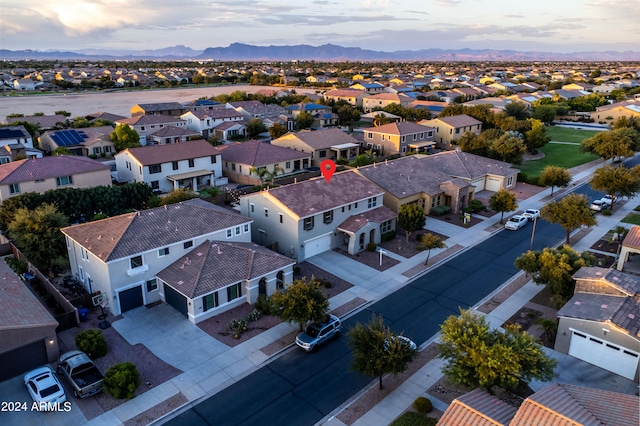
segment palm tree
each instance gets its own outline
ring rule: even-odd
[[[265,176],[269,175],[270,174],[266,168],[267,167],[251,167],[249,171],[250,174],[256,174],[259,178],[262,186],[264,184]]]
[[[269,176],[269,178],[268,180],[272,183],[277,175],[280,173],[284,173],[284,168],[280,166],[277,164],[275,164],[272,172],[268,172]]]

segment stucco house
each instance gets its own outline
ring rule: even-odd
[[[482,129],[482,122],[465,114],[445,117],[438,117],[433,119],[420,121],[419,124],[429,126],[435,128],[435,133],[434,138],[439,148],[444,149],[451,149],[451,145],[465,133],[470,132],[479,135]]]
[[[252,220],[248,218],[200,199],[193,199],[188,201],[72,226],[61,229],[66,239],[72,274],[90,293],[100,292],[108,297],[110,311],[116,316],[134,308],[162,300],[172,305],[186,315],[181,305],[172,303],[180,287],[165,276],[167,287],[158,282],[158,273],[178,261],[184,261],[188,255],[190,261],[196,262],[202,259],[194,248],[204,249],[201,245],[213,241],[250,243]],[[234,293],[234,298],[220,297],[216,309],[239,303],[236,299],[247,293],[245,289]],[[204,313],[196,310],[191,318]],[[238,276],[238,281],[233,283],[241,282],[246,276]],[[177,286],[171,291],[169,284]]]
[[[174,144],[128,148],[115,155],[116,166],[119,182],[145,182],[153,189],[160,192],[169,192],[179,188],[188,188],[196,192],[205,187],[225,185],[229,182],[222,174],[220,147],[214,147],[205,140],[198,140]]]
[[[72,129],[52,130],[44,132],[39,139],[40,148],[49,154],[59,148],[65,148],[69,150],[70,154],[80,156],[99,155],[112,155],[115,151],[114,145],[110,138],[110,134],[114,129],[110,126],[101,126],[97,127],[90,127],[79,129]]]
[[[295,121],[301,112],[305,112],[310,114],[313,116],[314,120],[312,127],[317,128],[321,128],[338,125],[338,116],[332,112],[332,108],[324,105],[313,103],[298,103],[285,107],[288,112],[293,118]]]
[[[227,104],[227,108],[232,108],[241,114],[247,123],[256,118],[261,120],[264,125],[268,128],[277,123],[282,125],[289,131],[294,130],[295,122],[292,117],[286,109],[276,104],[265,104],[259,101],[247,101],[231,102]]]
[[[44,193],[49,190],[64,188],[88,188],[98,186],[111,186],[111,172],[109,166],[89,158],[63,155],[15,161],[10,163],[0,165],[0,202],[13,196],[30,192]]]
[[[409,152],[428,153],[432,153],[435,146],[434,137],[435,129],[430,127],[411,122],[401,121],[364,129],[364,144],[368,149],[372,149],[380,155],[398,154],[405,154]]]
[[[148,136],[165,127],[171,126],[181,128],[187,128],[187,123],[182,119],[170,116],[162,115],[138,115],[133,117],[121,119],[115,121],[116,126],[123,125],[127,125],[135,130],[138,134],[140,138],[140,143],[142,146],[146,146]]]
[[[327,91],[323,94],[323,98],[327,101],[333,100],[334,101],[344,101],[353,106],[362,106],[363,102],[363,98],[369,94],[363,90],[348,88],[344,88],[342,89],[335,89]]]
[[[177,102],[166,102],[162,103],[147,103],[134,105],[131,109],[131,117],[142,115],[162,115],[172,117],[178,117],[184,113],[186,109],[186,107]]]
[[[352,171],[335,173],[328,183],[324,177],[317,178],[247,195],[240,198],[240,209],[243,215],[253,219],[252,240],[299,261],[304,260],[328,250],[339,247],[352,254],[365,250],[369,243],[378,244],[381,240],[381,235],[395,229],[396,214],[383,205],[383,191],[373,183]]]
[[[415,99],[403,93],[379,93],[374,95],[366,96],[362,100],[363,111],[366,113],[370,112],[377,108],[382,109],[391,104],[397,104],[403,107],[408,107]]]
[[[187,129],[198,132],[206,139],[210,138],[214,133],[214,129],[223,124],[228,125],[236,125],[242,128],[246,128],[244,119],[241,113],[232,108],[221,107],[208,110],[189,111],[181,115],[181,119],[185,121]],[[244,131],[240,134],[244,137]]]
[[[272,140],[271,144],[307,153],[311,153],[312,163],[313,166],[319,166],[323,160],[328,159],[335,161],[342,159],[350,161],[359,155],[360,151],[360,144],[358,140],[339,129],[335,128],[329,128],[321,130],[304,130],[297,132],[290,132],[277,139]]]
[[[597,107],[595,112],[590,113],[590,118],[597,122],[607,122],[609,123],[620,117],[633,117],[640,118],[640,99],[630,99],[603,106]]]
[[[350,89],[360,90],[364,91],[369,94],[376,94],[381,93],[385,90],[385,86],[379,83],[375,82],[366,82],[362,81],[349,86]],[[354,80],[358,80],[355,77],[354,75]]]
[[[202,137],[200,133],[182,127],[166,126],[147,136],[147,145],[163,145],[184,142],[188,142],[186,141],[201,139]]]
[[[573,297],[558,312],[558,328],[554,349],[595,365],[631,380],[638,382],[640,378],[639,368],[640,364],[640,277],[629,275],[614,269],[595,267],[582,267],[573,276],[576,283]]]
[[[39,158],[43,156],[42,151],[34,148],[33,142],[33,138],[23,125],[18,125],[16,126],[10,126],[0,127],[0,164],[4,164],[13,160],[13,158],[20,155],[24,155],[28,158]]]

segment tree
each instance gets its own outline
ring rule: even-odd
[[[263,185],[266,178],[270,174],[266,167],[262,166],[260,167],[253,167],[249,169],[249,174],[254,174],[258,176],[262,185]]]
[[[385,325],[382,316],[373,315],[369,323],[365,324],[358,322],[348,331],[349,344],[353,350],[353,357],[351,368],[359,374],[364,374],[379,378],[379,389],[383,389],[382,378],[384,374],[392,374],[396,375],[406,370],[409,364],[417,355],[417,350],[412,348],[404,339],[397,338],[395,334]]]
[[[301,111],[298,115],[296,119],[297,128],[300,129],[305,129],[310,127],[313,125],[314,119],[313,115],[310,113],[305,111]]]
[[[279,318],[288,323],[298,323],[301,332],[305,324],[309,322],[320,322],[326,317],[329,307],[329,302],[320,289],[320,281],[313,278],[308,283],[306,278],[296,280],[283,291],[278,291],[272,295],[271,299],[277,308]]]
[[[9,234],[16,244],[30,261],[40,267],[51,268],[54,264],[61,263],[60,259],[66,257],[66,245],[64,235],[60,232],[61,228],[69,225],[68,219],[54,204],[43,204],[32,210],[25,208],[16,209],[14,218],[8,225]]]
[[[555,118],[556,112],[556,108],[551,105],[541,105],[534,107],[531,116],[531,118],[539,120],[544,123],[548,124],[552,123]]]
[[[565,187],[573,180],[568,170],[562,167],[556,166],[546,166],[541,172],[538,178],[538,183],[543,186],[551,186],[552,190],[550,195],[553,195],[554,187]]]
[[[491,329],[484,316],[474,313],[472,309],[465,310],[461,309],[460,316],[449,316],[441,326],[441,337],[438,345],[440,352],[438,356],[448,362],[441,370],[452,382],[474,388],[480,387],[490,390],[494,385],[510,390],[516,389],[519,385],[528,383],[532,380],[549,381],[554,377],[555,360],[548,357],[535,337],[520,329],[520,325],[506,324],[503,330]]]
[[[521,163],[523,154],[526,149],[524,143],[520,138],[509,133],[505,133],[490,145],[490,155],[503,161],[517,164]]]
[[[355,108],[348,104],[346,104],[339,107],[336,112],[339,118],[339,122],[343,125],[351,125],[356,121],[360,120],[360,112]]]
[[[546,204],[541,210],[540,217],[550,222],[558,224],[566,230],[566,244],[570,244],[570,234],[572,230],[582,226],[592,227],[597,224],[590,209],[590,205],[585,195],[572,193],[557,201]]]
[[[64,146],[60,146],[53,150],[51,154],[54,156],[67,155],[71,155],[71,151],[66,147]]]
[[[131,127],[127,125],[118,125],[110,134],[110,140],[114,143],[114,147],[118,152],[123,150],[127,148],[137,147],[141,146],[140,142],[140,138],[137,132]]]
[[[631,198],[640,193],[640,166],[636,166],[631,169],[620,167],[605,166],[596,170],[593,175],[590,184],[593,189],[603,191],[615,200],[616,196],[625,196]]]
[[[287,128],[282,124],[278,123],[274,123],[271,127],[269,127],[268,131],[270,135],[273,139],[277,139],[287,133]]]
[[[465,132],[456,142],[462,151],[477,155],[484,156],[488,156],[489,146],[490,148],[490,142],[487,138],[479,136],[472,132]]]
[[[415,231],[423,228],[426,221],[424,209],[416,203],[411,204],[405,204],[400,206],[398,216],[398,225],[405,230],[406,242],[408,243],[410,234]]]
[[[430,255],[432,249],[446,248],[446,244],[444,242],[441,237],[438,236],[431,233],[426,233],[422,235],[420,240],[417,245],[417,250],[428,250],[428,254],[424,264],[427,266]]]
[[[160,206],[173,204],[189,200],[194,198],[198,198],[198,195],[193,191],[189,189],[177,188],[172,191],[164,196],[160,198],[159,206]]]
[[[550,137],[546,133],[546,128],[544,124],[539,120],[535,119],[528,119],[531,124],[531,130],[526,131],[524,135],[525,144],[528,150],[533,154],[537,153],[537,149],[542,147],[550,141]]]
[[[552,295],[553,302],[558,306],[562,306],[573,296],[575,284],[574,285],[573,275],[577,270],[584,266],[592,266],[595,262],[595,257],[587,251],[580,254],[567,245],[563,245],[558,248],[545,248],[541,251],[528,251],[520,256],[515,261],[515,266],[519,269],[531,275],[534,282],[540,285],[546,285],[549,291]]]
[[[268,130],[267,129],[267,128],[259,118],[252,118],[246,126],[248,136],[251,138],[254,138],[260,134]]]
[[[527,108],[525,104],[521,101],[512,102],[507,104],[504,109],[504,113],[508,116],[513,117],[517,120],[525,120],[528,116]]]
[[[488,203],[490,208],[495,211],[501,213],[500,223],[503,223],[504,212],[514,211],[518,208],[517,198],[515,194],[505,189],[501,189],[491,196]]]
[[[583,140],[581,144],[581,151],[595,154],[602,158],[604,162],[610,159],[614,159],[618,157],[630,157],[634,155],[633,146],[634,148],[634,141],[631,134],[625,131],[628,127],[619,129],[601,132],[590,138]]]

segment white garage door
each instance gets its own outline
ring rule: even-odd
[[[569,350],[570,355],[631,380],[634,379],[638,365],[640,354],[602,339],[580,332],[574,330],[572,333]]]
[[[475,188],[475,192],[477,192],[481,191],[485,189],[485,179],[484,177],[482,178],[473,180],[471,183]]]
[[[501,188],[501,179],[493,177],[488,176],[486,180],[486,188],[487,190],[496,192],[500,190]]]
[[[331,249],[331,234],[329,234],[312,239],[304,241],[304,256],[306,260],[311,257]]]

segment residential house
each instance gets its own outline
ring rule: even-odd
[[[323,95],[324,100],[327,101],[333,100],[335,102],[340,101],[344,101],[353,106],[357,107],[361,107],[363,104],[363,98],[369,94],[365,90],[361,90],[349,88],[345,88],[343,89],[335,89],[327,91]]]
[[[322,128],[330,126],[334,126],[338,124],[338,116],[332,112],[332,108],[324,105],[313,103],[299,103],[285,107],[289,114],[295,119],[297,119],[298,115],[303,112],[307,112],[313,116],[314,121],[311,127],[318,128]]]
[[[437,101],[415,100],[408,105],[408,108],[415,109],[425,109],[429,111],[432,117],[437,117],[442,111],[442,110],[449,105],[445,102]]]
[[[158,103],[136,104],[131,109],[131,116],[133,117],[143,115],[161,115],[171,117],[179,117],[185,113],[186,109],[183,105],[177,102],[167,102],[163,103]]]
[[[435,146],[434,137],[434,128],[411,122],[401,121],[364,129],[364,144],[368,149],[372,149],[380,155],[401,154],[405,154],[409,152],[432,153]]]
[[[358,168],[357,172],[380,187],[384,192],[384,205],[399,213],[400,205],[418,203],[428,215],[434,207],[449,206],[454,214],[460,213],[474,198],[476,193],[484,190],[495,191],[515,188],[519,170],[515,169],[508,163],[458,151],[446,151],[431,155],[414,155]]]
[[[228,145],[221,146],[222,170],[224,175],[235,183],[258,185],[263,183],[264,178],[259,177],[263,168],[270,176],[290,174],[311,167],[311,154],[259,141],[252,140],[245,142],[238,142]]]
[[[44,132],[39,139],[40,148],[49,154],[59,148],[64,148],[68,150],[71,155],[83,156],[86,157],[90,155],[99,156],[104,156],[111,155],[115,153],[114,145],[110,138],[110,134],[114,129],[110,126],[101,126],[97,127],[90,127],[78,129],[74,129],[52,130]]]
[[[171,270],[166,271],[160,283],[157,274],[179,261],[186,269],[207,259],[204,245],[214,241],[241,243],[250,243],[252,220],[229,210],[219,207],[200,199],[193,199],[187,201],[68,227],[61,229],[66,238],[72,274],[91,294],[98,292],[107,296],[110,311],[116,316],[138,307],[162,300],[172,305],[194,322],[223,310],[245,302],[244,296],[254,291],[241,285],[246,282],[247,275],[239,275],[235,281],[224,288],[211,287],[202,297],[191,294],[192,307],[187,308],[183,300],[188,296],[180,291],[186,283],[171,279]],[[225,265],[231,271],[243,271],[242,267],[236,266],[232,263]],[[291,279],[289,274],[283,280]],[[185,279],[192,277],[186,274]],[[226,287],[234,287],[227,291]],[[212,294],[218,292],[218,297]]]
[[[447,150],[452,148],[452,144],[466,132],[471,132],[477,135],[481,133],[482,122],[465,114],[455,116],[439,117],[433,119],[420,121],[419,124],[435,128],[435,140],[439,148]]]
[[[10,126],[0,127],[0,164],[4,164],[11,161],[18,156],[23,156],[27,158],[40,158],[43,156],[42,151],[34,148],[33,143],[33,138],[23,125],[19,125],[15,126]]]
[[[208,187],[225,185],[229,182],[222,175],[220,147],[214,147],[205,140],[200,139],[194,141],[155,146],[128,148],[115,155],[119,182],[145,182],[154,190],[160,192],[170,192],[179,188],[192,190],[196,192],[200,189]]]
[[[311,153],[312,163],[313,166],[319,166],[322,161],[326,159],[337,161],[342,159],[350,161],[359,155],[360,151],[360,144],[358,140],[339,129],[334,128],[319,130],[303,130],[295,133],[290,132],[277,139],[272,140],[270,144],[308,153]]]
[[[246,124],[241,113],[232,108],[217,108],[209,110],[190,111],[183,114],[181,118],[186,124],[187,129],[198,132],[206,139],[215,136],[222,140],[228,140],[228,138],[237,135],[242,136],[246,136]],[[231,123],[231,127],[223,126],[217,130],[225,129],[222,138],[214,134],[214,129],[223,124]]]
[[[101,112],[90,113],[92,114],[85,115],[85,118],[91,122],[93,122],[97,120],[103,120],[108,121],[114,123],[118,120],[122,119],[127,118],[127,117],[114,114],[106,112],[100,111]]]
[[[42,83],[35,81],[30,78],[22,78],[18,79],[13,80],[13,88],[14,90],[25,91],[34,91],[38,85],[41,85]]]
[[[352,89],[364,91],[369,94],[378,94],[384,92],[385,86],[379,83],[375,82],[368,83],[366,82],[358,82],[348,87]]]
[[[221,103],[214,101],[206,99],[197,99],[191,101],[185,102],[181,104],[185,111],[193,111],[210,110],[222,107],[224,106]]]
[[[188,129],[171,126],[166,126],[153,133],[148,136],[147,145],[162,145],[185,142],[192,140],[203,139],[200,133]]]
[[[164,115],[138,115],[133,117],[121,119],[115,121],[116,127],[120,125],[127,125],[135,130],[138,134],[140,138],[140,144],[144,147],[147,143],[147,138],[152,134],[165,127],[170,126],[181,128],[187,128],[187,122],[181,119]]]
[[[0,202],[13,196],[30,192],[44,193],[49,190],[64,188],[86,188],[98,186],[111,186],[111,180],[110,167],[90,158],[75,156],[66,156],[52,156],[22,160],[0,165]]]
[[[397,104],[406,108],[415,100],[413,98],[403,93],[380,93],[374,95],[363,97],[363,111],[366,113],[373,111],[375,109],[382,109],[391,104]]]
[[[302,261],[325,251],[340,247],[352,254],[358,253],[366,248],[369,243],[378,244],[381,240],[381,235],[395,229],[396,214],[382,205],[383,191],[371,182],[351,170],[334,174],[329,182],[323,177],[316,178],[240,197],[240,209],[243,215],[250,217],[255,223],[252,232],[252,240],[292,258]]]
[[[49,130],[60,128],[66,125],[68,118],[63,115],[57,114],[53,115],[31,116],[18,117],[7,119],[9,125],[10,123],[18,121],[23,122],[27,122],[37,126],[38,128],[38,132],[41,133],[44,131]]]
[[[590,114],[590,118],[597,122],[605,122],[610,123],[620,117],[633,117],[640,118],[640,99],[631,99],[602,106],[596,108],[596,111]]]
[[[282,125],[289,131],[294,131],[295,123],[288,111],[284,108],[275,104],[264,104],[259,101],[241,101],[239,102],[231,102],[227,104],[227,108],[232,108],[241,114],[246,122],[250,122],[251,120],[256,118],[261,120],[264,125],[268,128],[277,123]]]

